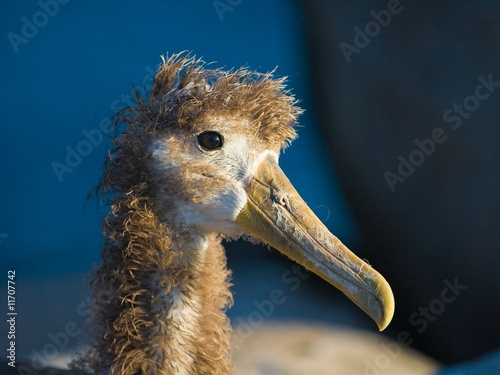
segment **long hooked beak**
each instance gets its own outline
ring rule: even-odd
[[[324,226],[299,195],[272,156],[268,156],[258,167],[251,182],[247,188],[248,200],[245,207],[236,218],[235,222],[244,228],[251,234],[285,254],[328,282],[340,290],[374,320],[381,331],[387,327],[394,315],[394,299],[392,291],[384,277],[354,254]]]

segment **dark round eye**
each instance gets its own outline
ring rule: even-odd
[[[223,143],[223,137],[220,133],[213,131],[205,131],[198,135],[198,142],[201,147],[207,150],[214,150],[219,149],[222,147]]]

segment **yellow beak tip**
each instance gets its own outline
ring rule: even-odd
[[[393,319],[395,308],[395,303],[394,296],[389,284],[384,279],[383,282],[380,282],[381,289],[379,294],[381,310],[380,318],[375,320],[377,324],[380,331],[384,331]]]

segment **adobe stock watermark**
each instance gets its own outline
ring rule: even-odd
[[[63,161],[59,161],[55,160],[51,162],[51,166],[59,182],[62,182],[65,174],[70,173],[82,163],[85,157],[89,156],[93,151],[97,147],[103,142],[105,135],[109,134],[111,119],[106,117],[100,120],[97,127],[89,130],[82,130],[82,139],[74,145],[69,145],[65,146],[66,154]],[[130,106],[134,104],[134,90],[127,94],[122,94],[119,99],[114,100],[110,105],[110,109],[113,113],[125,106]],[[147,74],[143,77],[142,84],[142,90],[147,91],[156,72],[149,66],[145,67]]]
[[[396,191],[396,185],[404,183],[416,170],[420,166],[436,151],[438,145],[443,143],[449,138],[444,128],[437,127],[432,130],[428,138],[414,140],[415,148],[406,157],[401,154],[397,157],[399,163],[394,172],[387,170],[382,174],[392,194]],[[494,81],[490,73],[486,78],[481,75],[477,77],[478,84],[472,94],[463,99],[461,103],[454,103],[451,108],[445,110],[442,117],[444,122],[449,124],[450,128],[454,131],[460,128],[464,120],[469,118],[480,106],[481,102],[487,100],[495,92],[496,88],[500,87],[500,81]]]
[[[44,27],[48,24],[50,19],[55,17],[60,12],[60,5],[64,5],[68,4],[70,0],[41,0],[37,2],[40,9],[37,11],[30,17],[23,16],[21,19],[22,24],[19,34],[11,31],[6,35],[15,53],[17,54],[21,45],[26,44],[38,34],[40,29]]]
[[[245,339],[251,336],[255,329],[263,325],[266,318],[269,318],[275,311],[276,307],[284,303],[287,299],[287,292],[281,289],[273,289],[269,294],[269,298],[260,301],[254,299],[253,304],[256,308],[245,317],[237,317],[234,323],[233,338],[241,339]],[[287,285],[289,291],[294,292],[299,288],[303,280],[307,279],[311,276],[306,272],[302,266],[295,264],[291,266],[291,268],[283,273],[281,279],[283,284]]]
[[[404,8],[399,0],[389,0],[385,9],[379,11],[371,10],[370,14],[373,19],[367,22],[362,30],[359,26],[353,27],[354,35],[352,44],[342,41],[339,46],[348,64],[352,61],[352,55],[354,54],[359,55],[363,49],[367,47],[371,43],[372,39],[377,37],[383,29],[389,25],[393,17],[394,16],[400,14]]]
[[[443,280],[445,286],[442,290],[439,297],[432,300],[425,306],[420,306],[417,311],[411,314],[408,319],[410,326],[415,327],[418,334],[423,333],[431,323],[435,322],[440,315],[443,314],[447,306],[455,301],[469,286],[460,284],[456,276],[452,283],[447,279]],[[409,331],[400,331],[397,336],[396,341],[380,343],[381,351],[372,359],[364,358],[364,370],[362,375],[382,375],[386,369],[388,369],[392,362],[401,354],[403,349],[409,346],[413,343],[414,339]]]
[[[218,16],[220,21],[224,21],[225,18],[224,13],[229,12],[227,11],[231,12],[244,1],[242,0],[214,0],[212,3],[214,9]]]

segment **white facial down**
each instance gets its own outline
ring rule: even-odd
[[[219,119],[216,124],[204,126],[206,130],[190,133],[178,131],[156,140],[150,147],[150,152],[153,158],[154,175],[159,181],[160,190],[156,194],[163,219],[180,227],[190,228],[202,233],[215,233],[230,237],[238,237],[246,233],[234,221],[236,217],[244,208],[247,202],[246,188],[253,178],[254,173],[260,163],[270,154],[277,160],[279,150],[268,150],[263,147],[262,143],[247,136],[248,130],[241,132],[241,127],[250,126],[247,121]]]

